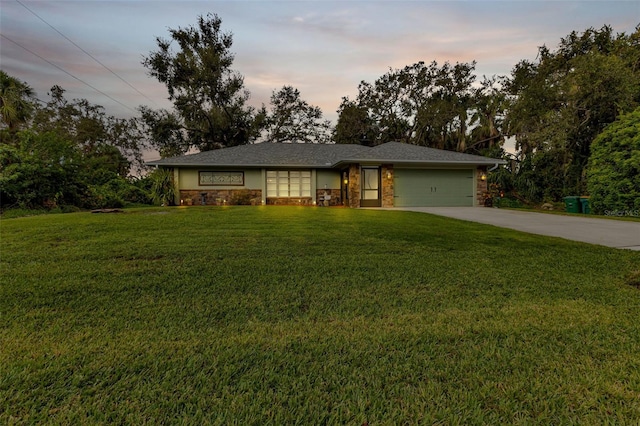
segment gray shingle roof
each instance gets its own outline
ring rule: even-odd
[[[231,166],[240,167],[301,167],[330,168],[341,164],[356,163],[367,163],[444,164],[490,165],[504,162],[497,159],[394,142],[389,142],[375,147],[347,144],[301,144],[263,143],[233,147],[147,162],[150,165],[178,167]]]

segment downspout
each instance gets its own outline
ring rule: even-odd
[[[491,172],[495,170],[499,167],[499,163],[496,163],[494,166],[487,170],[487,172]]]

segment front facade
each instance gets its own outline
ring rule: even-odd
[[[392,142],[373,147],[359,145],[263,144],[246,145],[155,161],[148,164],[171,169],[179,195],[176,204],[187,205],[217,205],[240,204],[265,205],[303,205],[365,207],[462,206],[482,205],[486,184],[487,169],[502,164],[502,160]]]

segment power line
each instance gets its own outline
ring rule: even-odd
[[[53,26],[43,18],[36,13],[19,0],[15,0],[18,3],[48,26],[55,31],[61,36],[96,62],[115,76],[134,90],[139,94],[151,102],[155,104],[155,102],[111,69],[80,46],[73,41],[60,31]]]
[[[129,110],[135,113],[136,111],[128,106],[115,99],[114,98],[74,75],[52,62],[43,57],[3,34],[0,34],[1,37],[6,39],[11,42],[30,53],[44,61],[73,78],[79,81],[99,93],[115,102]]]

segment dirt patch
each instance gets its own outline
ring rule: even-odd
[[[627,284],[640,290],[640,269],[639,271],[635,271],[633,272],[627,277],[626,282]]]
[[[115,209],[96,209],[91,211],[91,213],[121,213],[125,212],[121,209],[113,208]]]

